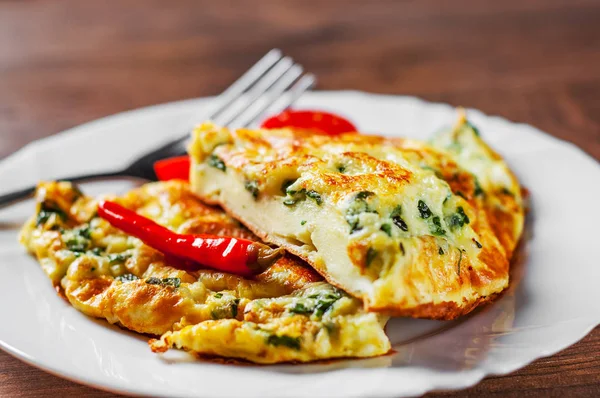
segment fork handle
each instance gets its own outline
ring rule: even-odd
[[[1,195],[0,196],[0,209],[4,208],[21,201],[32,197],[35,192],[36,186],[31,186],[26,188],[16,191]],[[101,179],[120,177],[130,177],[130,175],[124,171],[118,171],[114,172],[110,172],[90,174],[58,179],[59,181],[82,182]]]

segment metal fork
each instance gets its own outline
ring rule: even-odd
[[[279,99],[283,98],[278,105],[279,110],[283,110],[293,104],[301,95],[315,84],[316,80],[313,74],[303,74],[303,68],[289,57],[283,56],[280,50],[273,48],[217,98],[218,108],[210,115],[205,118],[223,126],[240,127],[250,126],[262,117]],[[170,157],[183,155],[185,151],[185,144],[190,132],[140,157],[122,170],[60,178],[59,180],[78,182],[100,179],[123,177],[131,177],[149,180],[158,180],[152,166],[158,160]],[[32,196],[35,191],[35,185],[27,188],[0,196],[0,209]]]

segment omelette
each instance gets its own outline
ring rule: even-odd
[[[130,330],[159,337],[150,341],[152,351],[161,352],[173,347],[204,355],[230,357],[266,364],[293,361],[303,362],[342,357],[367,357],[385,354],[390,350],[390,343],[383,329],[387,320],[386,316],[365,311],[360,301],[325,281],[301,260],[290,255],[284,256],[265,271],[251,278],[205,269],[186,271],[173,267],[164,255],[112,226],[97,215],[98,200],[86,196],[73,184],[66,182],[45,182],[38,185],[36,195],[37,211],[21,230],[20,241],[36,258],[55,288],[76,309],[92,317],[101,318]],[[255,235],[217,208],[204,205],[190,191],[187,183],[173,181],[147,184],[118,197],[106,197],[176,232],[186,234],[216,234],[258,241]]]
[[[263,240],[283,247],[306,261],[331,284],[362,300],[366,312],[437,319],[453,319],[492,299],[509,285],[509,261],[523,229],[524,214],[519,183],[504,161],[481,138],[478,131],[462,114],[455,127],[427,143],[414,140],[353,134],[330,136],[292,129],[262,130],[231,130],[206,122],[195,129],[189,151],[192,160],[191,177],[192,190],[208,203],[219,205]]]

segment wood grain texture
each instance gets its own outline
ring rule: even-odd
[[[162,1],[120,0],[85,2],[76,0],[0,1],[0,158],[31,141],[103,116],[143,106],[192,97],[217,94],[267,50],[279,46],[319,77],[319,89],[354,89],[382,93],[416,95],[425,99],[476,108],[536,126],[555,136],[573,142],[600,160],[600,2],[596,0],[507,0],[499,1],[459,0],[384,1],[342,0],[314,1],[308,0],[214,1]],[[508,376],[488,378],[475,387],[461,392],[435,393],[428,397],[471,396],[600,396],[600,328],[577,344],[556,355],[540,360]],[[0,352],[0,397],[70,396],[108,397],[113,395],[69,382],[36,369]]]

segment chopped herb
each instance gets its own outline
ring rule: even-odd
[[[169,278],[165,278],[161,279],[156,277],[148,277],[145,282],[148,284],[157,285],[167,286],[171,286],[175,288],[179,287],[181,282],[180,278],[175,277]]]
[[[404,255],[406,254],[404,246],[402,242],[400,242],[399,247],[400,250],[403,256]]]
[[[305,225],[307,221],[305,220],[301,220],[300,225]]]
[[[343,173],[346,171],[346,167],[343,165],[338,165],[337,168],[338,172]]]
[[[359,225],[359,220],[357,215],[348,216],[347,214],[346,219],[347,222],[350,226],[350,234],[351,234],[357,231],[359,231],[363,228]]]
[[[96,247],[91,250],[91,251],[94,255],[98,256],[102,256],[103,252],[102,248]]]
[[[69,230],[62,230],[62,238],[64,243],[68,250],[70,250],[73,252],[84,252],[90,249],[92,243],[90,239],[91,237],[91,231],[89,226],[82,226],[77,228]]]
[[[296,202],[296,200],[292,199],[287,199],[283,201],[283,204],[287,206],[291,206],[295,204]]]
[[[241,299],[237,298],[233,300],[233,301],[230,308],[231,308],[232,317],[235,318],[237,317],[238,312],[238,308],[240,300]]]
[[[430,233],[436,236],[445,235],[446,231],[443,228],[441,224],[441,220],[439,216],[432,216],[433,214],[430,209],[424,201],[420,200],[418,202],[418,208],[419,214],[421,218],[426,219],[432,217],[429,223],[429,227]]]
[[[170,277],[172,278],[163,278],[162,280],[162,284],[166,286],[172,286],[176,288],[178,288],[179,287],[181,282],[180,278],[174,277]]]
[[[306,192],[306,196],[307,196],[310,198],[315,200],[318,205],[321,205],[323,201],[321,195],[315,191],[314,190],[310,190]]]
[[[469,218],[468,217],[464,212],[464,210],[460,205],[457,209],[457,214],[459,214],[462,218],[462,222],[463,220],[464,224],[469,224],[470,222]]]
[[[389,224],[383,224],[380,229],[384,232],[390,237],[392,237],[392,226]]]
[[[334,305],[336,301],[340,299],[344,295],[338,290],[336,289],[331,292],[327,292],[316,294],[309,296],[310,299],[317,299],[314,307],[309,311],[314,312],[314,315],[320,318]],[[308,307],[304,306],[308,311]]]
[[[217,319],[236,318],[238,314],[238,307],[240,300],[239,298],[229,302],[227,306],[219,306],[211,310],[210,314],[212,319],[216,320]],[[217,295],[215,293],[215,298]]]
[[[215,292],[214,297],[218,299],[222,298],[223,294],[219,292],[220,293],[216,293]]]
[[[420,200],[418,202],[418,210],[421,218],[426,219],[430,217],[431,217],[432,213],[428,206],[426,205],[424,201]]]
[[[472,129],[476,136],[480,136],[480,132],[479,132],[478,128],[468,121],[466,121],[466,126],[471,128]]]
[[[283,204],[287,206],[291,206],[295,204],[300,200],[304,200],[305,197],[308,197],[316,201],[317,205],[321,205],[323,202],[321,195],[317,192],[313,190],[307,190],[303,188],[298,191],[290,190],[286,190],[286,194],[292,197],[284,200]]]
[[[117,254],[112,254],[108,255],[108,260],[111,265],[123,263],[129,258],[132,256],[128,254],[119,253]]]
[[[288,179],[286,181],[285,179],[281,186],[281,191],[285,194],[287,193],[287,189],[293,184],[294,184],[296,180],[292,180]]]
[[[311,308],[307,307],[302,303],[295,303],[293,307],[289,308],[289,311],[293,313],[300,314],[309,314],[313,312],[315,308]]]
[[[306,193],[306,189],[304,188],[299,189],[301,190],[293,190],[288,188],[286,191],[286,194],[293,197],[298,196],[304,196]]]
[[[331,297],[327,297],[318,301],[315,307],[315,315],[318,317],[322,317],[334,304],[337,300],[339,298],[335,298],[331,299]]]
[[[510,196],[514,196],[513,192],[512,192],[508,189],[505,187],[503,187],[501,191],[504,194]]]
[[[301,341],[300,337],[293,337],[286,335],[270,335],[267,339],[267,343],[274,346],[285,346],[291,348],[295,350],[300,350],[301,346]]]
[[[317,192],[313,190],[310,190],[306,192],[306,195],[312,199],[314,199],[318,205],[321,205],[323,202],[321,195],[317,193]]]
[[[81,227],[77,229],[74,230],[78,235],[86,239],[91,239],[91,231],[88,225],[84,227]]]
[[[342,291],[330,285],[331,291],[327,291],[321,292],[308,296],[308,298],[314,298],[323,299],[323,298],[336,300],[342,297],[343,295]]]
[[[431,233],[436,236],[445,235],[446,231],[442,228],[441,223],[440,217],[436,216],[434,216],[431,221],[431,223],[429,227]]]
[[[90,249],[91,243],[91,229],[87,226],[83,226],[70,230],[66,230],[62,232],[63,234],[62,238],[68,250],[75,252],[85,252]]]
[[[485,193],[476,177],[474,177],[474,195],[477,196],[483,196]]]
[[[366,191],[361,192],[357,193],[351,205],[348,209],[345,217],[347,222],[351,227],[350,234],[351,234],[362,229],[362,228],[359,224],[359,218],[360,214],[365,213],[373,213],[377,214],[376,210],[372,209],[367,201],[367,199],[374,196],[374,193]]]
[[[473,242],[476,244],[477,248],[481,249],[483,247],[481,243],[475,239],[473,237]]]
[[[128,282],[133,281],[139,279],[136,275],[129,273],[128,274],[124,274],[116,277],[115,280],[117,280],[121,282]],[[148,283],[147,280],[146,283]]]
[[[156,285],[160,285],[162,282],[160,278],[154,277],[148,277],[145,282],[148,284]]]
[[[397,205],[393,210],[390,216],[394,224],[399,228],[404,231],[408,231],[408,227],[406,223],[401,217],[402,209],[401,205]]]
[[[73,237],[72,239],[67,240],[65,244],[68,250],[75,252],[84,252],[87,250],[90,243],[89,240],[77,237]]]
[[[366,267],[369,267],[373,261],[377,256],[379,252],[371,247],[369,247],[366,254]]]
[[[335,289],[333,292],[329,292],[318,296],[318,300],[316,306],[316,310],[315,315],[320,317],[335,304],[336,301],[342,298],[342,294],[339,290]]]
[[[368,198],[369,197],[374,196],[374,193],[369,191],[360,191],[362,192],[358,192],[355,197],[355,200],[364,200]]]
[[[250,180],[252,181],[246,181],[244,186],[246,190],[250,192],[255,200],[258,197],[259,193],[258,181],[254,180]]]
[[[471,223],[468,217],[464,212],[464,210],[462,206],[458,206],[457,209],[456,213],[452,214],[447,220],[447,224],[451,227],[449,228],[453,230],[458,227],[462,227],[466,224],[467,224]]]
[[[226,166],[222,159],[217,156],[213,154],[212,154],[208,157],[207,161],[209,166],[214,167],[224,172],[226,171]]]
[[[466,196],[460,191],[457,191],[455,194],[458,196],[462,197],[463,199],[467,200]]]
[[[450,199],[452,195],[450,192],[445,198],[443,202],[443,204],[446,204],[449,199]]]
[[[440,248],[439,246],[438,251],[439,255],[444,255],[444,251],[441,246]]]
[[[94,267],[92,267],[91,270],[93,272],[97,269]]]
[[[36,221],[36,227],[46,223],[51,216],[55,215],[63,221],[67,221],[67,214],[56,205],[47,203],[48,202],[43,202],[40,207],[40,210],[37,216]]]
[[[323,294],[319,295],[318,297],[322,299],[333,300],[337,300],[343,297],[344,295],[343,291],[340,290],[332,286],[332,290]],[[309,296],[312,297],[314,296]]]
[[[408,227],[406,223],[401,217],[397,216],[392,219],[395,225],[399,227],[402,230],[406,232],[407,230],[408,232]]]

